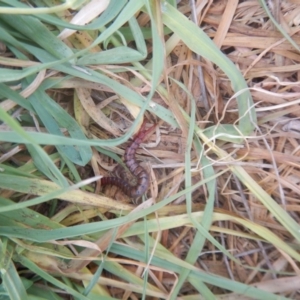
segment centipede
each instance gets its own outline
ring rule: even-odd
[[[146,129],[146,124],[144,121],[138,133],[134,137],[132,141],[126,149],[124,156],[124,161],[131,174],[136,178],[136,182],[137,183],[133,184],[128,181],[118,177],[101,177],[101,186],[112,185],[116,186],[121,190],[127,195],[132,198],[137,198],[143,195],[147,190],[149,186],[149,175],[145,169],[139,163],[136,158],[136,152],[140,145],[156,125],[151,126],[149,129]]]

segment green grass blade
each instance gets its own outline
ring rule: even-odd
[[[135,18],[134,17],[129,20],[130,28],[134,37],[135,42],[137,50],[132,49],[126,46],[122,46],[114,48],[97,53],[88,54],[84,56],[78,60],[78,65],[103,64],[116,64],[134,62],[139,61],[145,58],[147,53],[146,45],[140,28]]]
[[[230,79],[235,92],[246,89],[243,93],[237,96],[237,100],[239,115],[239,123],[238,128],[243,135],[249,135],[254,130],[254,126],[252,122],[256,123],[256,116],[251,95],[247,89],[247,85],[241,74],[234,65],[217,47],[211,40],[199,27],[189,20],[177,10],[167,3],[165,2],[162,7],[163,16],[163,20],[166,26],[168,26],[191,50],[218,65]],[[235,129],[233,125],[227,125],[220,128],[214,126],[205,131],[205,133],[209,138],[215,135],[222,134],[219,139],[226,139],[226,132],[231,135],[240,136],[240,133]],[[228,138],[232,141],[232,136]]]
[[[11,251],[5,251],[6,247],[3,247],[3,244],[0,240],[0,250],[1,264],[0,269],[2,281],[2,284],[6,292],[9,296],[10,299],[17,300],[25,300],[29,299],[27,295],[26,290],[21,279],[20,278],[18,273],[11,258],[11,254],[7,253]]]
[[[98,30],[102,28],[110,22],[114,20],[122,10],[125,5],[126,5],[127,1],[128,0],[111,0],[108,6],[102,14],[97,18],[93,20],[90,24],[82,25],[77,25],[65,22],[59,19],[58,20],[54,22],[50,19],[46,20],[49,22],[50,20],[52,24],[61,26],[64,28],[68,28],[78,30]]]
[[[78,65],[93,65],[105,64],[109,63],[110,64],[117,64],[126,63],[134,61],[139,61],[145,58],[137,51],[124,46],[120,46],[122,47],[119,47],[104,51],[97,53],[86,55],[82,57],[82,58],[78,60]]]
[[[112,21],[119,13],[127,2],[127,0],[111,0],[108,6],[104,12],[90,24],[84,25],[78,25],[67,22],[59,18],[54,15],[48,14],[39,14],[35,15],[35,17],[48,23],[54,25],[58,27],[67,28],[77,30],[96,30],[103,27],[108,23]],[[0,1],[16,8],[24,8],[28,10],[29,6],[16,0],[12,0],[4,1]],[[31,10],[33,14],[37,8]]]
[[[51,179],[59,185],[62,186],[69,186],[68,182],[64,176],[61,173],[53,162],[45,152],[36,142],[30,135],[26,133],[16,120],[12,119],[0,106],[0,120],[3,120],[6,124],[10,126],[11,129],[18,135],[20,140],[20,136],[24,138],[24,143],[32,145],[28,148],[36,153],[37,157],[32,158],[40,159],[43,163],[43,168],[45,167],[50,171],[46,174],[52,174]],[[3,133],[0,132],[0,139],[2,140]]]
[[[29,102],[24,98],[17,92],[11,89],[6,84],[0,83],[0,96],[13,100],[16,103],[29,111],[33,111],[33,109]]]
[[[20,228],[0,226],[0,235],[16,237],[41,242],[57,239],[61,239],[85,234],[89,234],[113,228],[144,217],[169,204],[176,199],[186,194],[187,191],[192,190],[212,180],[214,178],[208,178],[199,182],[193,186],[159,202],[154,205],[139,212],[134,213],[129,216],[120,217],[116,219],[108,220],[105,222],[96,222],[89,224],[80,225],[62,229],[49,231],[45,230],[37,230],[33,229],[29,230]],[[56,197],[75,202],[76,197],[81,199],[87,195],[84,192],[72,191],[76,185],[72,187],[61,189],[56,185],[50,182],[42,180],[39,180],[38,190],[36,180],[13,176],[8,177],[0,173],[0,187],[11,187],[11,189],[24,193],[42,194],[43,196],[24,202],[4,207],[0,207],[0,212],[8,211],[22,208],[41,203]],[[89,196],[89,204],[93,204],[93,200],[100,205],[111,209],[113,204],[109,205],[107,201],[103,201],[102,198],[90,193]],[[118,209],[125,211],[132,209],[132,207],[120,204],[118,204]],[[211,240],[210,236],[206,237]]]
[[[65,1],[65,3],[60,5],[52,6],[50,8],[46,7],[34,7],[34,8],[26,6],[26,8],[18,8],[20,6],[17,6],[17,8],[6,7],[1,7],[0,12],[2,14],[7,14],[11,15],[18,14],[16,15],[25,14],[23,15],[30,14],[36,14],[51,13],[60,12],[69,9],[76,9],[82,5],[83,3],[84,5],[85,0],[73,0],[69,1]],[[9,1],[5,0],[0,1],[4,3],[10,4],[10,0]]]
[[[40,22],[37,18],[29,16],[18,16],[17,18],[11,15],[0,15],[0,19],[1,19],[18,32],[42,47],[44,49],[58,59],[62,59],[66,57],[70,57],[73,55],[73,51],[62,41],[55,36],[47,27]]]
[[[44,92],[39,89],[29,97],[30,102],[32,106],[33,106],[39,117],[49,132],[56,135],[64,136],[65,135],[61,132],[61,128],[65,128],[70,135],[72,137],[80,139],[85,140],[86,138],[80,127],[76,121],[59,105]],[[77,164],[82,166],[87,164],[90,160],[92,155],[92,151],[90,147],[84,146],[76,145],[76,147],[72,146],[62,145],[56,147],[69,159],[73,162]]]
[[[60,224],[53,221],[44,215],[41,214],[29,208],[21,208],[23,209],[19,209],[8,211],[4,213],[0,212],[1,218],[5,217],[4,216],[8,219],[24,224],[24,226],[38,228],[40,227],[52,229],[59,228],[64,228],[64,226]],[[12,206],[17,204],[12,201],[1,197],[0,198],[0,206],[1,208],[9,205]]]
[[[14,259],[16,260],[24,266],[28,268],[30,270],[35,274],[39,276],[48,282],[61,289],[67,292],[75,297],[78,297],[78,299],[86,300],[90,299],[78,292],[74,290],[74,289],[63,283],[51,275],[47,272],[43,270],[30,260],[28,259],[24,256],[20,255]]]
[[[185,260],[189,264],[194,265],[198,258],[200,253],[206,242],[206,236],[210,235],[209,232],[213,219],[214,202],[216,190],[216,178],[207,183],[208,195],[209,195],[207,203],[204,210],[204,214],[205,216],[200,224],[193,216],[192,213],[192,193],[188,192],[186,195],[187,207],[187,211],[190,217],[192,224],[198,229],[192,242]],[[192,162],[191,155],[191,151],[193,140],[195,123],[196,121],[196,101],[190,94],[191,111],[190,124],[185,155],[185,185],[188,187],[192,185],[191,162]],[[190,271],[186,269],[180,273],[178,282],[170,299],[176,299],[184,283],[189,275]],[[214,177],[215,173],[208,161],[202,156],[201,162],[204,168],[204,178]],[[199,281],[196,287],[202,286],[201,290],[205,293],[207,297],[211,297],[212,295],[208,288],[203,282]],[[200,155],[202,148],[200,142],[198,140],[198,147],[201,147],[199,150],[198,155]],[[207,234],[203,235],[203,230]],[[213,237],[211,237],[212,241]]]
[[[167,255],[164,257],[162,253],[159,253],[159,256],[154,256],[151,262],[153,266],[154,265],[160,268],[166,269],[170,271],[178,274],[182,272],[182,268],[187,268],[191,270],[191,272],[189,276],[194,277],[190,280],[193,282],[199,280],[211,285],[219,287],[236,293],[256,299],[266,300],[265,299],[271,300],[286,299],[288,298],[278,296],[273,294],[239,282],[231,280],[227,278],[201,271],[195,267],[184,262],[173,255],[169,256]],[[142,261],[144,256],[143,250],[139,250],[118,244],[113,244],[112,249],[111,247],[112,252],[118,255],[123,255],[134,260]]]
[[[288,212],[281,207],[255,180],[240,166],[234,166],[233,164],[232,169],[236,175],[243,183],[255,197],[260,200],[263,204],[272,214],[284,227],[284,228],[290,232],[299,243],[300,241],[300,225],[290,216]]]
[[[69,58],[72,59],[76,57],[83,56],[92,48],[97,45],[105,41],[110,39],[113,35],[122,25],[130,20],[138,10],[140,10],[143,5],[143,0],[136,0],[134,1],[129,1],[111,25],[102,32],[94,41],[91,45],[73,55],[73,56]]]
[[[297,44],[289,35],[284,29],[276,20],[273,16],[267,5],[265,0],[258,0],[258,1],[261,5],[264,10],[272,22],[275,26],[276,28],[284,37],[298,52],[300,52],[300,48]],[[280,6],[280,3],[279,4]]]
[[[153,47],[153,51],[151,69],[151,88],[150,92],[148,96],[149,101],[153,96],[156,91],[159,82],[162,74],[165,63],[164,58],[165,60],[165,55],[161,55],[166,52],[165,51],[164,45],[162,42],[157,25],[157,20],[154,20],[156,16],[154,10],[156,9],[147,1],[146,0],[146,5],[149,15],[151,19],[151,32]]]

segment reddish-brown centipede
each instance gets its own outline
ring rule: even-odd
[[[145,121],[141,127],[139,131],[135,136],[133,140],[130,145],[126,148],[124,158],[125,163],[132,175],[136,177],[137,181],[135,185],[133,185],[121,178],[115,177],[101,177],[101,185],[114,185],[121,189],[128,196],[133,198],[137,198],[144,194],[148,188],[149,184],[149,176],[145,169],[138,163],[135,157],[136,151],[140,144],[141,144],[148,134],[156,125],[153,126],[147,130],[145,128]]]

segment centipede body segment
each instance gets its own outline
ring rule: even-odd
[[[143,141],[147,135],[156,125],[153,126],[147,130],[145,128],[145,123],[143,123],[139,131],[135,136],[133,140],[130,145],[126,148],[124,157],[124,161],[126,165],[131,173],[137,180],[136,184],[134,185],[125,180],[121,178],[115,177],[105,177],[101,178],[101,185],[112,185],[116,186],[122,190],[125,194],[132,198],[137,198],[144,194],[148,188],[149,184],[149,176],[147,172],[137,161],[135,155],[137,150],[139,146]]]

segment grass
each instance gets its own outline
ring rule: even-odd
[[[297,5],[282,1],[279,11],[262,1],[214,1],[194,6],[186,1],[151,1],[144,0],[74,1],[59,2],[32,0],[29,6],[22,1],[0,1],[1,70],[0,79],[0,152],[0,242],[1,298],[6,299],[144,299],[299,299],[299,161],[298,155],[299,123],[298,64],[299,60]],[[144,119],[149,125],[157,123],[156,130],[140,148],[137,155],[149,172],[151,179],[150,189],[144,197],[135,203],[115,187],[100,187],[99,177],[118,171],[128,141],[142,124]]]

